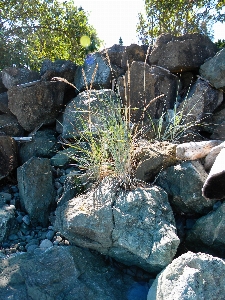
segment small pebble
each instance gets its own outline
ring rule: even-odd
[[[24,216],[20,215],[19,216],[18,215],[16,219],[18,223],[22,223],[23,219],[23,217]]]
[[[43,229],[42,228],[41,226],[37,226],[36,229],[37,230],[39,231]]]
[[[34,245],[28,245],[30,246],[26,247],[27,252],[29,252],[29,253],[34,251],[37,247],[38,249],[38,245],[36,245],[32,244]]]
[[[44,248],[49,248],[53,246],[53,244],[50,240],[46,239],[43,239],[45,240],[41,240],[43,241],[41,242],[39,247],[43,249]]]
[[[25,250],[25,247],[21,245],[21,246],[18,247],[18,250],[22,252],[26,251]]]
[[[62,187],[57,190],[57,194],[58,196],[62,194],[63,192],[63,187]]]
[[[37,245],[38,246],[39,245],[39,241],[36,239],[32,239],[34,240],[30,240],[28,244],[27,242],[27,245],[25,246],[26,250],[29,246],[33,245]]]
[[[17,186],[11,186],[11,190],[14,194],[17,193],[19,192],[17,191],[19,191]]]
[[[46,234],[46,238],[49,240],[52,240],[54,236],[54,231],[53,230],[49,230]]]
[[[18,239],[18,235],[16,234],[12,234],[7,238],[11,241],[13,241]]]
[[[30,225],[30,219],[29,215],[25,215],[22,219],[23,221],[26,225]]]
[[[61,183],[56,181],[54,184],[55,188],[57,189],[62,188],[62,184]]]

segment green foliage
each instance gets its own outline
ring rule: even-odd
[[[218,48],[220,49],[225,48],[225,39],[222,40],[220,39],[215,43]]]
[[[168,110],[161,115],[159,119],[155,121],[150,118],[151,124],[151,130],[153,130],[154,136],[154,140],[160,141],[179,142],[180,139],[184,137],[187,133],[190,133],[192,129],[196,128],[196,126],[200,126],[199,122],[187,121],[189,116],[190,114],[191,116],[191,111],[186,115],[184,114],[184,110],[185,104],[182,109],[178,111],[177,108],[177,103],[175,103],[174,108],[173,110]]]
[[[224,22],[225,18],[225,14],[222,11],[224,4],[224,0],[199,0],[195,1],[185,0],[164,0],[160,1],[156,0],[145,0],[145,14],[139,14],[139,22],[137,25],[137,31],[139,38],[143,44],[153,43],[154,39],[163,33],[170,33],[177,36],[187,33],[192,33],[196,32],[211,36],[212,34],[211,28],[213,23],[217,21]]]
[[[74,6],[73,1],[68,1],[60,2],[56,0],[25,0],[21,1],[9,0],[3,0],[0,4],[0,52],[1,54],[0,69],[2,69],[6,66],[16,65],[17,66],[27,66],[34,70],[39,68],[43,59],[48,58],[53,61],[57,59],[64,59],[71,60],[78,64],[82,64],[84,58],[87,53],[97,50],[100,45],[100,41],[97,36],[95,29],[88,23],[88,17],[82,8],[78,8]],[[87,49],[80,45],[80,38],[84,35],[90,36],[91,44]]]
[[[72,147],[76,150],[76,155],[72,157],[77,163],[81,170],[86,170],[89,180],[99,181],[103,178],[109,175],[114,176],[121,179],[122,182],[129,184],[128,182],[131,177],[131,160],[134,141],[134,137],[132,129],[129,122],[129,109],[122,106],[119,100],[117,101],[110,99],[104,107],[104,102],[101,111],[97,111],[94,113],[88,110],[89,116],[89,121],[86,123],[84,116],[88,111],[79,111],[80,115],[79,121],[82,125],[80,130],[74,135],[74,141],[72,142],[66,141],[66,145]],[[99,126],[95,127],[91,121],[93,117],[99,121]]]

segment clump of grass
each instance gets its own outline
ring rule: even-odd
[[[123,106],[119,98],[112,97],[107,101],[101,103],[101,110],[91,111],[90,98],[87,109],[88,110],[79,110],[78,120],[81,125],[73,135],[73,140],[71,141],[63,139],[63,144],[76,150],[73,158],[80,170],[85,172],[90,181],[101,181],[104,177],[109,176],[117,177],[120,182],[127,186],[129,186],[132,179],[132,157],[135,144],[135,129],[130,122],[130,108],[126,106]],[[99,121],[97,125],[91,121],[94,119]],[[58,77],[55,80],[67,81]],[[88,96],[91,97],[91,93],[87,93]],[[88,119],[84,118],[88,113]]]
[[[191,85],[190,85],[185,98],[181,104],[179,103],[178,98],[179,98],[178,93],[179,89],[178,87],[175,103],[173,109],[168,109],[163,112],[158,120],[153,120],[149,114],[150,125],[146,127],[145,135],[150,131],[152,131],[153,140],[159,141],[178,142],[188,134],[194,132],[196,132],[196,128],[199,128],[203,126],[202,120],[193,120],[192,116],[194,110],[199,102],[196,102],[194,106],[186,113],[186,108],[188,101],[189,94]]]

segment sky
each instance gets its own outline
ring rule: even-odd
[[[136,32],[136,26],[138,22],[138,12],[144,12],[144,0],[74,0],[74,4],[79,7],[81,6],[85,11],[89,13],[89,22],[96,30],[100,39],[104,41],[103,48],[107,48],[119,43],[119,38],[121,37],[123,41],[123,45],[127,46],[133,43],[138,44],[138,40]],[[225,24],[221,24],[214,25],[214,40],[216,41],[219,39],[225,39]]]

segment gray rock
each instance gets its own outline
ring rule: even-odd
[[[177,37],[170,34],[163,34],[157,39],[155,43],[152,51],[149,57],[149,61],[151,65],[155,65],[160,66],[169,70],[172,72],[182,72],[196,70],[204,63],[206,59],[212,57],[216,54],[217,48],[216,46],[207,36],[195,33],[193,34],[186,34],[182,36]]]
[[[11,198],[12,200],[12,195],[9,193],[4,192],[0,192],[0,202],[5,204],[6,202],[10,202]]]
[[[28,253],[32,253],[36,250],[34,249],[37,249],[39,246],[35,244],[32,244],[28,246],[27,245],[26,249]]]
[[[148,121],[148,123],[151,123],[149,116],[153,119],[155,118],[159,118],[166,109],[173,108],[178,86],[178,77],[171,73],[167,70],[163,68],[156,66],[150,66],[144,62],[140,62],[134,61],[131,66],[128,73],[128,71],[126,72],[124,80],[120,79],[118,82],[120,95],[124,103],[129,103],[131,108],[139,108],[136,110],[132,111],[132,116],[131,120],[138,122],[143,121]],[[146,110],[143,116],[144,109]],[[159,96],[160,98],[154,99]]]
[[[168,167],[167,169],[160,173],[157,179],[156,184],[160,186],[167,192],[170,197],[170,202],[176,212],[180,213],[191,214],[204,214],[209,212],[212,208],[215,201],[209,201],[205,199],[202,195],[202,188],[205,181],[207,177],[207,174],[204,169],[200,162],[196,161],[187,161],[179,164],[175,166]]]
[[[23,208],[27,211],[31,220],[32,224],[37,224],[39,223],[44,226],[48,225],[48,220],[49,208],[54,202],[55,194],[50,163],[48,158],[37,158],[33,157],[20,167],[17,170],[17,176],[19,192],[21,204]]]
[[[125,70],[129,69],[128,68],[128,64],[130,67],[131,65],[134,61],[139,61],[144,62],[145,60],[145,53],[142,47],[136,44],[132,44],[128,46],[127,46],[123,52],[121,62],[121,67]]]
[[[10,205],[6,205],[2,203],[0,203],[0,242],[2,242],[7,236],[10,232],[10,230],[14,227],[15,223],[15,215],[14,213],[15,207]]]
[[[225,47],[218,52],[216,54],[214,57],[208,60],[201,66],[199,71],[201,76],[203,77],[211,83],[214,87],[218,89],[223,89],[225,92]]]
[[[110,256],[127,265],[136,265],[152,273],[157,273],[172,261],[177,249],[179,242],[176,232],[174,217],[165,192],[161,189],[157,187],[143,189],[139,188],[129,191],[121,190],[118,185],[117,181],[105,178],[101,184],[94,190],[89,193],[72,199],[63,205],[57,208],[56,213],[55,229],[59,231],[71,242],[82,247],[93,249]]]
[[[213,111],[222,103],[223,99],[223,92],[215,89],[210,86],[207,82],[199,78],[191,88],[187,98],[181,104],[178,109],[178,112],[182,112],[183,118],[183,124],[191,124],[194,126],[196,122],[201,123],[210,121]]]
[[[76,69],[74,80],[74,84],[79,92],[86,90],[86,82],[88,86],[88,90],[92,85],[92,89],[107,89],[111,88],[111,70],[108,62],[107,61],[100,53],[97,52],[93,54],[88,54],[86,58],[83,66]]]
[[[52,240],[54,236],[55,232],[54,230],[50,230],[46,233],[46,237],[48,240]]]
[[[7,67],[2,70],[2,81],[4,85],[7,89],[9,89],[14,86],[30,82],[36,81],[40,79],[40,74],[37,72],[28,70],[28,69],[23,68],[11,67]]]
[[[115,103],[118,103],[119,100],[116,94],[112,90],[106,89],[102,89],[104,90],[99,90],[85,91],[81,93],[75,98],[67,105],[64,113],[63,122],[63,131],[62,136],[65,138],[73,138],[78,135],[81,135],[81,132],[84,128],[84,124],[88,125],[89,115],[87,111],[89,111],[89,105],[90,103],[91,118],[92,124],[94,128],[98,128],[101,124],[101,119],[100,112],[103,112],[106,117],[108,114],[112,113],[114,108],[114,114],[115,112]]]
[[[23,136],[24,132],[24,130],[20,124],[15,116],[11,114],[2,114],[0,120],[0,132],[4,134],[4,135],[13,136],[11,137]]]
[[[102,257],[91,253],[87,250],[74,247],[52,247],[44,251],[37,249],[31,253],[25,253],[7,258],[0,259],[0,268],[2,271],[0,274],[0,286],[2,299],[27,300],[27,299],[38,300],[42,299],[51,300],[79,300],[83,299],[104,300],[111,300],[126,299],[126,295],[129,288],[135,282],[128,276],[123,274],[109,266],[107,266]]]
[[[50,158],[57,153],[60,147],[56,137],[56,133],[54,130],[48,129],[44,129],[46,130],[41,130],[36,132],[32,137],[33,137],[31,142],[21,144],[19,151],[19,155],[21,164],[25,163],[27,161],[32,157],[41,157]]]
[[[71,173],[73,174],[70,175],[69,173],[66,177],[64,183],[64,189],[62,195],[59,199],[57,203],[58,207],[59,206],[65,203],[78,195],[84,190],[84,186],[83,186],[80,178],[79,175]]]
[[[11,114],[11,112],[8,107],[8,97],[7,92],[3,92],[5,93],[0,93],[0,112],[3,113]]]
[[[186,244],[189,249],[193,251],[199,251],[208,253],[220,257],[225,258],[225,238],[224,234],[225,226],[225,203],[218,207],[216,211],[213,211],[206,215],[198,219],[192,229],[188,234],[186,240]]]
[[[218,124],[219,123],[213,123],[217,125],[213,131],[213,134],[209,137],[212,139],[225,140],[225,121],[222,121],[222,122]]]
[[[2,81],[2,71],[0,71],[0,94],[3,93],[7,92],[7,89],[4,85]]]
[[[10,174],[11,171],[16,168],[18,164],[17,157],[17,146],[15,140],[8,136],[0,136],[0,180]]]
[[[43,240],[42,240],[39,247],[42,249],[44,249],[49,248],[53,246],[53,244],[49,239],[45,239]]]
[[[63,105],[63,100],[65,85],[65,83],[61,82],[45,82],[44,81],[28,86],[14,86],[8,90],[8,99],[9,103],[8,105],[11,112],[17,117],[18,121],[23,128],[27,131],[32,131],[36,128],[43,124],[48,124],[54,121]]]
[[[10,234],[8,237],[9,242],[10,241],[14,241],[18,239],[18,235],[16,234]]]
[[[114,44],[113,46],[102,51],[101,53],[106,59],[108,54],[110,63],[119,67],[122,67],[122,57],[124,52],[126,48],[125,46],[117,45],[119,44]]]
[[[63,167],[67,165],[73,161],[74,161],[75,153],[76,155],[77,151],[75,148],[69,147],[69,148],[59,151],[53,156],[51,157],[50,161],[52,166],[59,167]]]
[[[223,300],[225,293],[225,280],[224,276],[225,268],[225,264],[224,260],[202,253],[197,253],[187,252],[176,259],[159,274],[150,289],[148,295],[147,300],[173,300],[177,299],[194,300],[204,299]]]
[[[26,225],[30,225],[30,219],[29,215],[25,215],[22,219],[22,220]]]
[[[42,77],[42,80],[50,80],[54,77],[60,77],[65,79],[70,82],[73,82],[74,78],[75,71],[77,67],[76,66],[72,61],[65,60],[59,59],[53,62],[48,59],[45,59],[42,64],[41,68],[40,73]]]

